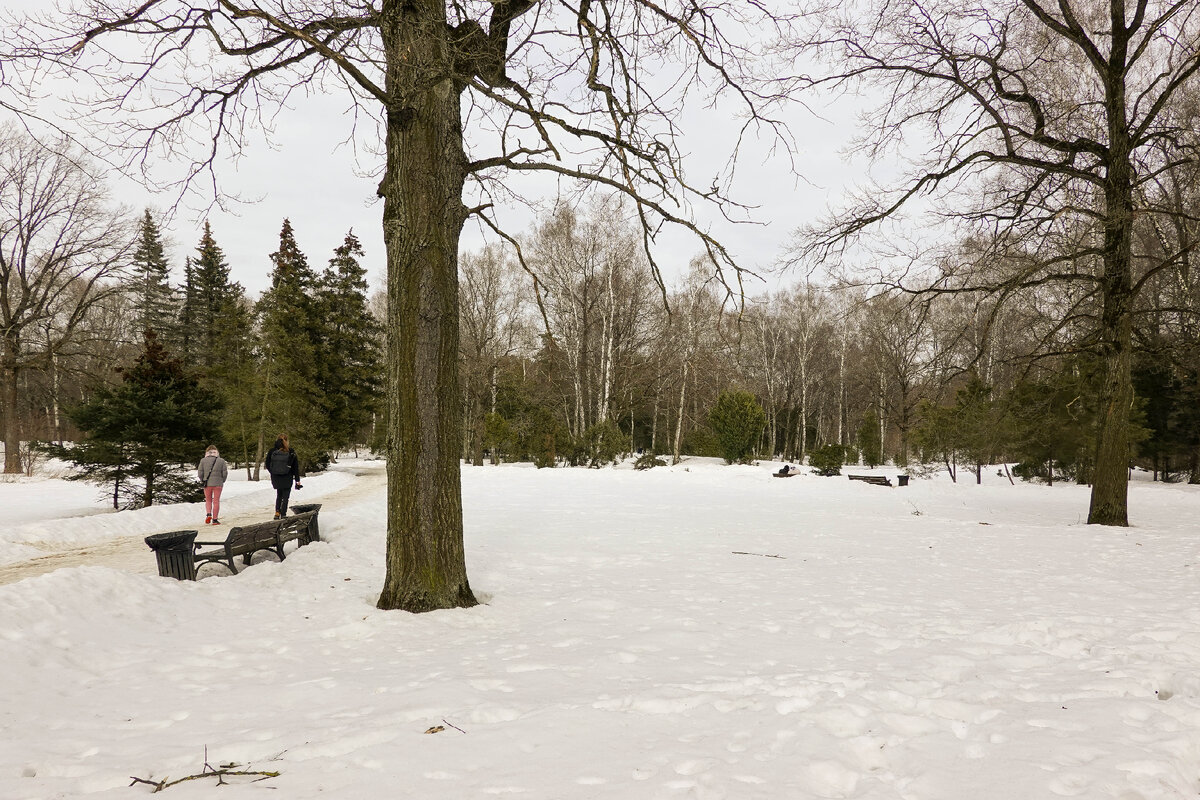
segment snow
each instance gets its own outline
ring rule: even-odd
[[[280,773],[266,780],[230,776],[222,797],[339,798],[842,798],[984,800],[1072,797],[1135,800],[1195,797],[1200,788],[1200,567],[1197,487],[1136,481],[1131,488],[1131,529],[1086,526],[1087,488],[1010,484],[990,471],[981,486],[936,475],[897,489],[809,475],[774,480],[775,462],[738,468],[694,458],[676,467],[536,470],[525,464],[463,469],[468,571],[481,607],[416,615],[374,609],[384,573],[385,483],[380,462],[349,461],[308,480],[296,502],[321,502],[322,541],[231,575],[188,583],[159,578],[142,535],[195,525],[203,508],[179,505],[115,514],[78,485],[47,478],[0,485],[8,520],[0,539],[0,799],[141,797],[153,790],[130,779],[172,780],[200,772],[204,763]],[[231,484],[222,517],[234,523],[269,515],[271,491],[242,479]],[[174,799],[211,797],[213,778],[168,787]]]

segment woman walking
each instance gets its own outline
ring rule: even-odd
[[[280,433],[272,448],[265,458],[265,466],[271,477],[272,484],[276,491],[275,513],[274,520],[286,516],[288,501],[293,484],[297,490],[301,488],[298,459],[294,451],[290,447],[286,433]]]
[[[219,456],[218,448],[214,445],[210,445],[207,449],[197,468],[197,476],[200,480],[204,491],[206,514],[205,524],[219,524],[220,495],[228,476],[228,469],[227,462]]]

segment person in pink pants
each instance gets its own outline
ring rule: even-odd
[[[224,459],[219,456],[218,448],[214,445],[210,445],[207,449],[197,468],[197,476],[200,480],[204,490],[206,513],[205,524],[220,524],[219,519],[220,497],[223,486],[228,476],[228,466]]]

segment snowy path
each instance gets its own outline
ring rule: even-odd
[[[260,499],[265,490],[255,486],[256,491],[225,501],[222,506],[232,512],[223,514],[222,526],[210,528],[194,523],[161,527],[131,536],[122,536],[81,546],[50,540],[26,542],[32,553],[24,559],[0,565],[0,586],[52,572],[58,569],[83,566],[109,567],[137,574],[157,574],[156,560],[143,539],[149,535],[165,531],[199,529],[201,539],[222,539],[231,527],[269,520],[269,500],[264,503]],[[353,482],[343,490],[332,493],[292,493],[292,502],[321,502],[324,510],[335,510],[360,501],[364,496],[378,491],[381,485],[387,485],[384,462],[354,465]],[[198,505],[199,512],[189,512],[190,517],[203,516],[203,507]],[[305,486],[315,485],[319,478],[313,475]],[[72,516],[70,520],[75,523],[86,517]],[[55,520],[42,524],[51,528]],[[269,487],[265,492],[274,497]]]

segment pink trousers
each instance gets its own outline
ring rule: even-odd
[[[205,486],[204,490],[206,514],[215,519],[219,518],[220,497],[223,487],[221,486]]]

